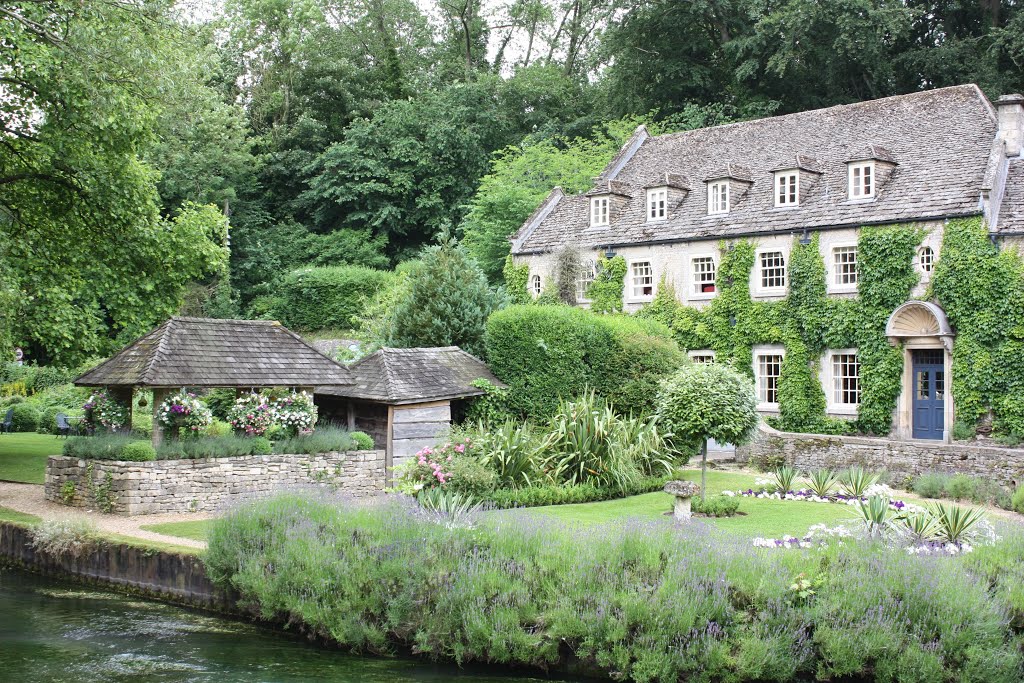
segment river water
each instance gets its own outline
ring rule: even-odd
[[[436,682],[454,680],[460,683],[533,683],[543,679],[435,666],[412,660],[359,657],[313,646],[287,634],[152,601],[60,582],[17,571],[0,569],[0,680],[5,683],[180,682],[254,683],[318,681],[381,683]]]

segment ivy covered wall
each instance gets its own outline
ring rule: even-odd
[[[886,321],[893,310],[908,299],[919,278],[913,266],[916,249],[925,234],[915,227],[869,227],[861,230],[858,242],[859,281],[857,298],[834,298],[826,295],[826,269],[820,254],[817,235],[806,246],[795,242],[788,258],[788,296],[776,302],[753,301],[748,284],[755,257],[755,246],[747,241],[721,245],[722,254],[717,277],[718,296],[703,310],[679,304],[671,287],[663,284],[653,302],[639,314],[655,318],[670,325],[683,349],[714,349],[719,360],[732,362],[737,368],[752,375],[753,346],[773,343],[786,348],[779,384],[780,415],[775,422],[779,428],[791,431],[838,433],[855,431],[878,435],[890,433],[893,412],[901,388],[902,352],[889,345],[884,333]],[[861,405],[855,422],[826,416],[826,398],[817,373],[824,350],[857,347],[861,365]]]

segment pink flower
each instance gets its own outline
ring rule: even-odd
[[[455,451],[459,453],[464,453],[465,451],[465,445],[461,444],[460,444],[455,447]]]

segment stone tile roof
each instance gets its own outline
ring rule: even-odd
[[[82,386],[213,387],[258,387],[283,386],[351,385],[354,381],[348,369],[322,354],[296,334],[276,322],[173,317],[152,332],[141,338],[107,361],[75,380],[75,384]]]
[[[383,348],[349,366],[356,383],[349,387],[318,387],[315,393],[362,399],[392,404],[415,403],[483,395],[483,391],[471,385],[474,380],[484,379],[498,386],[504,386],[490,371],[482,361],[454,346],[431,348]]]
[[[644,191],[633,191],[608,227],[590,228],[587,196],[562,197],[537,225],[524,226],[513,242],[514,253],[548,252],[570,242],[585,248],[678,240],[705,239],[819,228],[910,221],[981,213],[979,199],[998,126],[994,109],[976,85],[965,85],[853,104],[654,137],[639,129],[595,184],[600,185],[612,180],[637,190],[665,172],[687,176],[693,185],[686,197],[671,204],[668,220],[647,224]],[[754,181],[749,190],[735,197],[729,214],[707,215],[706,187],[702,181],[730,168],[746,167]],[[867,155],[893,164],[891,173],[880,175],[875,200],[847,201],[847,161]],[[772,171],[796,165],[820,173],[800,207],[774,208]]]
[[[999,227],[1001,231],[1017,232],[1024,231],[1024,183],[1024,159],[1019,158],[1009,160],[999,217]]]

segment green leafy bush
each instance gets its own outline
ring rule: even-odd
[[[913,485],[913,492],[921,497],[934,499],[941,498],[945,495],[946,489],[950,476],[942,473],[931,472],[923,474],[916,479]]]
[[[271,454],[273,450],[270,441],[263,437],[244,437],[232,435],[218,437],[208,437],[168,441],[161,445],[156,454],[158,460],[199,459]]]
[[[479,500],[495,489],[497,479],[495,472],[471,457],[456,456],[447,464],[450,477],[446,488],[467,494]]]
[[[737,513],[740,503],[739,498],[720,495],[703,498],[693,498],[691,508],[694,513],[702,514],[708,517],[729,517],[733,516]]]
[[[485,466],[495,473],[497,486],[513,488],[528,486],[539,478],[549,443],[531,424],[507,418],[504,422],[487,424],[480,422],[456,431],[452,440],[469,442],[472,454]]]
[[[603,487],[590,483],[574,485],[557,485],[553,484],[535,485],[517,488],[503,488],[492,491],[484,499],[494,507],[501,509],[521,507],[531,507],[585,503],[617,499],[628,496],[660,491],[671,476],[640,477],[630,483],[623,489],[616,487]]]
[[[279,284],[277,300],[267,313],[289,327],[299,330],[350,329],[355,326],[357,317],[363,312],[375,293],[388,285],[393,276],[390,272],[351,265],[300,269],[287,274]]]
[[[356,450],[373,450],[375,445],[373,439],[366,433],[359,431],[349,433],[355,444]]]
[[[491,315],[487,325],[487,359],[495,375],[509,386],[508,408],[518,415],[544,419],[554,414],[560,399],[579,396],[592,389],[605,398],[621,413],[651,413],[658,382],[683,364],[683,356],[667,327],[655,321],[621,316],[603,316],[581,309],[565,306],[528,305],[508,307]]]
[[[1011,492],[993,480],[961,474],[951,475],[935,472],[930,472],[918,476],[913,483],[913,492],[922,497],[935,499],[948,498],[982,504],[994,505],[1007,509],[1011,509]]]
[[[64,409],[57,407],[45,407],[39,413],[40,417],[37,432],[43,434],[57,434],[58,430],[55,416],[59,413],[67,413]]]
[[[12,425],[13,432],[35,432],[39,428],[40,422],[40,413],[36,407],[29,403],[20,403],[13,406]]]
[[[1011,509],[1017,513],[1024,514],[1024,485],[1017,487],[1012,496],[1011,503]]]
[[[156,460],[157,455],[155,450],[149,442],[143,441],[133,441],[124,445],[121,450],[118,459],[126,461],[151,461]]]
[[[203,396],[203,400],[211,411],[214,417],[225,422],[229,420],[229,413],[235,404],[236,398],[236,391],[232,389],[214,389],[209,391]]]
[[[220,419],[214,418],[205,430],[205,436],[210,437],[222,437],[231,435],[233,432],[233,427],[228,423]]]

